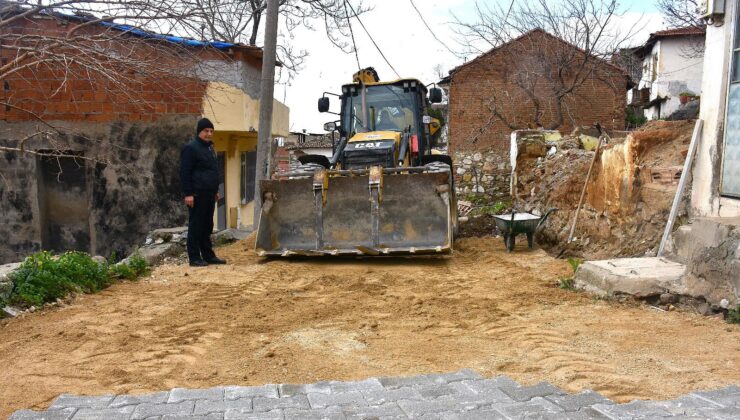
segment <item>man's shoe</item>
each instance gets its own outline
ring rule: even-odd
[[[208,266],[208,263],[206,261],[200,260],[196,260],[194,261],[190,261],[189,265],[193,267],[203,267]]]
[[[217,257],[212,257],[214,258],[207,259],[206,262],[208,264],[217,265],[221,265],[226,264],[226,261]]]

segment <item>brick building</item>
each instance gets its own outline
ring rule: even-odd
[[[449,150],[458,166],[459,185],[463,188],[462,193],[485,193],[496,196],[505,195],[508,188],[510,135],[513,130],[542,128],[570,132],[575,126],[599,123],[609,129],[622,130],[625,123],[625,93],[630,82],[626,73],[621,69],[600,58],[589,56],[582,50],[540,29],[535,29],[454,69],[440,83],[449,93]],[[465,190],[472,179],[474,185]]]
[[[254,164],[252,156],[256,147],[262,49],[233,43],[199,41],[143,31],[129,26],[95,21],[92,17],[41,13],[13,20],[26,9],[14,2],[0,2],[2,78],[0,97],[0,221],[0,263],[20,260],[29,253],[45,249],[60,251],[74,249],[107,256],[114,252],[119,256],[127,254],[151,229],[185,224],[187,213],[181,202],[178,172],[180,148],[193,137],[195,122],[201,115],[211,118],[216,126],[214,141],[226,177],[216,222],[221,226],[251,225],[249,179],[253,180]],[[287,135],[289,109],[275,100],[274,135]]]

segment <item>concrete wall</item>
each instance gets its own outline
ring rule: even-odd
[[[217,131],[250,132],[257,132],[259,125],[259,111],[260,103],[259,98],[255,99],[244,93],[241,89],[224,82],[210,82],[207,86],[206,93],[202,100],[203,115],[212,120]],[[272,131],[273,136],[289,136],[289,108],[277,100],[273,100],[273,108]]]
[[[734,18],[738,1],[728,1],[726,7],[724,24],[720,26],[707,25],[701,96],[701,104],[700,117],[704,123],[702,135],[698,146],[692,171],[692,187],[691,202],[692,216],[729,217],[740,217],[740,200],[720,196],[720,187],[722,152],[724,141],[724,124],[732,41],[732,31],[734,27]]]

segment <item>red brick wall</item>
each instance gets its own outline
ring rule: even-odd
[[[477,151],[498,150],[507,154],[510,146],[510,133],[515,129],[535,128],[539,126],[569,132],[577,125],[591,125],[598,122],[604,127],[617,130],[624,129],[625,109],[626,76],[616,68],[600,61],[593,61],[582,68],[585,73],[580,73],[583,54],[577,49],[542,32],[536,31],[520,39],[491,52],[460,68],[453,75],[450,85],[449,118],[450,149],[455,150]],[[586,80],[562,101],[562,124],[556,124],[556,92],[560,76],[568,83],[580,74],[588,74]],[[535,102],[540,104],[539,125],[535,120]],[[568,65],[557,65],[560,60],[568,60]]]
[[[166,44],[146,45],[137,38],[130,38],[118,46],[114,43],[108,44],[113,52],[127,43],[141,42],[142,45],[124,52],[132,54],[132,58],[145,64],[138,66],[125,67],[109,69],[116,74],[115,81],[96,71],[88,71],[85,67],[72,64],[66,68],[58,62],[44,63],[21,70],[4,79],[0,91],[0,100],[10,105],[0,106],[0,118],[9,122],[30,121],[40,118],[48,120],[102,122],[117,121],[153,121],[166,114],[200,114],[207,83],[197,78],[173,75],[173,71],[183,70],[193,64],[193,53],[186,54],[176,51]],[[67,31],[70,26],[52,19],[25,20],[4,31],[27,34],[40,33],[57,36]],[[7,47],[0,50],[0,56],[3,65],[12,62],[19,53],[16,49]],[[91,26],[80,32],[79,36],[100,34],[100,29]]]

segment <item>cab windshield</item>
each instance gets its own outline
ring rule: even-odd
[[[418,134],[415,116],[415,100],[417,93],[413,90],[404,91],[403,87],[391,85],[376,85],[367,87],[366,96],[366,112],[363,116],[362,96],[358,85],[356,93],[347,93],[344,102],[342,117],[345,133],[376,131],[407,131],[413,134]]]

